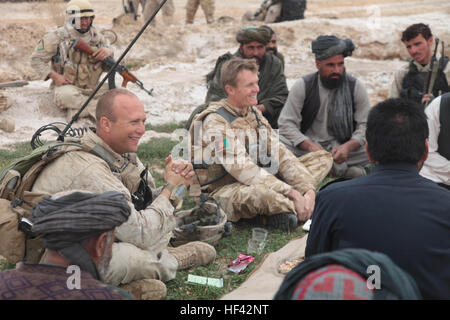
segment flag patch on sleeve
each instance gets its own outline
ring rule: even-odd
[[[228,143],[226,138],[225,138],[222,140],[216,141],[215,143],[216,151],[220,151],[227,150],[229,147]]]
[[[44,48],[44,41],[42,38],[38,43],[37,50],[43,50]]]

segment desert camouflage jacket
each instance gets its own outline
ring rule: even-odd
[[[195,117],[190,129],[192,139],[194,163],[201,162],[210,163],[209,178],[213,178],[210,171],[217,173],[214,167],[219,167],[226,171],[228,176],[213,184],[211,189],[217,189],[224,185],[238,181],[243,184],[248,185],[263,184],[277,192],[286,195],[294,188],[303,193],[310,189],[314,190],[317,184],[314,177],[308,170],[279,140],[278,134],[272,129],[268,122],[257,108],[251,107],[245,112],[232,106],[224,99],[218,102],[211,102],[207,109]],[[216,112],[222,107],[235,118],[231,123]],[[269,163],[263,158],[266,156],[270,157],[270,165],[265,167],[260,165]]]
[[[48,31],[39,42],[32,54],[31,59],[31,65],[40,78],[46,81],[50,72],[54,71],[71,79],[75,86],[85,89],[91,89],[96,86],[103,70],[96,59],[88,54],[72,48],[73,42],[78,38],[80,38],[95,50],[102,47],[108,47],[110,43],[97,30],[93,25],[88,32],[81,34],[70,25],[67,24],[62,27],[57,28],[56,30]]]
[[[120,155],[115,152],[93,132],[89,131],[82,139],[82,144],[84,151],[75,151],[66,153],[45,167],[34,183],[32,191],[46,192],[52,194],[62,191],[74,189],[95,193],[103,193],[109,191],[117,191],[125,195],[132,211],[127,221],[116,229],[116,238],[123,242],[131,243],[139,248],[159,252],[167,246],[156,248],[168,243],[176,223],[173,214],[174,208],[165,195],[154,196],[153,202],[146,209],[139,211],[135,210],[131,196],[137,189],[139,184],[140,173],[144,170],[144,166],[135,154]],[[160,190],[156,190],[153,178],[149,175],[148,182],[154,195],[158,195]]]

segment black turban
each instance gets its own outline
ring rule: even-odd
[[[255,41],[261,43],[266,46],[269,42],[271,38],[270,31],[264,28],[252,27],[246,27],[248,28],[241,29],[237,32],[236,37],[237,42],[244,44]]]
[[[120,193],[113,191],[100,194],[95,194],[75,191],[70,194],[57,197],[58,194],[51,197],[46,197],[35,206],[31,212],[32,232],[34,236],[38,236],[42,235],[44,238],[44,247],[52,250],[56,250],[66,258],[71,264],[80,266],[82,270],[89,271],[96,279],[100,278],[96,267],[89,255],[81,244],[82,241],[89,238],[111,230],[120,225],[128,219],[131,211],[130,207],[124,196]]]
[[[315,55],[317,60],[323,60],[341,54],[345,55],[343,57],[351,56],[353,51],[355,48],[354,44],[351,39],[340,39],[334,36],[320,36],[312,42],[312,51]]]

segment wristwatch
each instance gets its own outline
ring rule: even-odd
[[[174,207],[177,208],[182,202],[183,201],[186,190],[185,184],[181,183],[175,186],[173,184],[167,183],[166,183],[163,188],[169,190],[171,193],[169,199],[169,200]]]

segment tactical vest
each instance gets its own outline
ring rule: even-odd
[[[194,168],[196,171],[200,184],[204,191],[211,192],[219,188],[232,183],[237,182],[237,180],[226,171],[221,164],[213,163],[208,165],[204,162],[201,164],[194,164]],[[261,122],[255,111],[252,111],[251,106],[248,112],[255,112],[256,121],[257,125],[253,127],[240,128],[236,123],[241,117],[234,115],[218,103],[211,103],[207,109],[194,118],[194,125],[196,121],[202,121],[211,113],[216,113],[226,120],[233,129],[256,129],[258,133],[261,128],[265,128],[270,131],[265,124]],[[194,143],[202,140],[201,137],[194,137],[194,126],[192,126],[190,131],[192,144],[192,152],[193,160],[200,159],[200,155],[203,151],[203,142],[200,147]],[[250,147],[248,143],[248,139],[245,139],[245,146],[247,154],[250,154]],[[270,155],[270,145],[268,145],[268,152]],[[261,167],[265,167],[258,163],[254,163]]]
[[[107,163],[111,171],[124,185],[129,190],[132,195],[137,191],[141,180],[141,172],[138,167],[137,155],[133,153],[122,155],[124,156],[114,153],[101,145],[95,142],[94,139],[82,139],[82,145],[83,151],[96,155]]]
[[[314,72],[316,73],[309,74],[303,77],[305,90],[305,98],[302,111],[301,110],[302,120],[300,126],[300,130],[304,135],[307,130],[311,127],[317,115],[320,108],[319,79],[318,72]],[[351,93],[353,113],[355,110],[354,95],[354,91],[356,83],[356,78],[346,74],[348,80],[349,88]],[[354,127],[356,127],[356,123],[354,123]]]
[[[26,222],[33,207],[44,197],[50,195],[31,191],[34,183],[42,170],[49,164],[61,156],[69,152],[85,151],[101,158],[107,163],[113,174],[117,176],[128,189],[132,195],[137,191],[141,180],[136,155],[131,154],[124,157],[113,154],[101,145],[100,146],[91,140],[82,144],[56,141],[48,143],[41,147],[36,149],[29,155],[15,161],[5,168],[0,174],[0,254],[13,263],[20,261],[26,256],[27,263],[38,263],[43,253],[42,239],[30,239],[31,225]]]
[[[87,53],[76,50],[72,47],[73,42],[77,37],[71,34],[67,25],[57,29],[57,34],[60,40],[60,42],[57,55],[52,58],[53,66],[56,72],[62,74],[71,80],[75,86],[85,89],[90,89],[95,88],[103,71],[102,66],[94,67],[98,62],[95,58]],[[94,27],[91,27],[88,34],[91,35],[90,39],[84,38],[83,39],[94,51],[102,46],[101,37]]]
[[[420,103],[427,89],[425,88],[426,82],[428,76],[428,72],[419,72],[418,68],[412,60],[409,65],[409,71],[405,76],[402,83],[402,89],[400,93],[400,97],[411,99]],[[439,60],[439,66],[436,77],[434,85],[432,90],[432,94],[436,97],[440,95],[450,91],[448,83],[444,71],[448,63],[449,58],[445,56]]]
[[[450,92],[441,96],[440,109],[440,132],[438,138],[438,153],[450,161]]]

